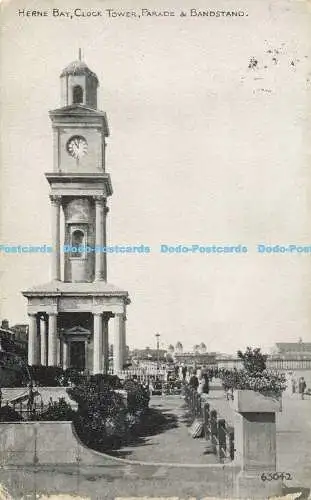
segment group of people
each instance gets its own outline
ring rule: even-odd
[[[298,392],[300,395],[302,400],[304,397],[306,389],[306,382],[304,378],[305,377],[300,377],[297,382],[296,378],[293,376],[292,375],[291,382],[292,390],[292,394],[296,394],[298,388]]]
[[[208,373],[202,373],[198,372],[200,373],[195,373],[190,377],[189,381],[189,385],[195,389],[200,394],[204,393],[207,394],[209,393],[209,385],[210,381],[209,378]]]

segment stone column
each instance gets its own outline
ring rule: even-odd
[[[234,438],[234,442],[236,451],[235,456],[235,463],[241,467],[241,470],[237,476],[236,480],[237,498],[266,498],[274,496],[279,496],[282,492],[282,481],[276,478],[264,480],[262,478],[262,474],[273,476],[277,471],[276,466],[276,413],[281,411],[281,399],[276,396],[266,396],[258,392],[250,390],[237,390],[234,394],[234,401],[229,403],[235,411]]]
[[[60,339],[57,334],[56,341],[56,366],[60,366],[61,365],[62,349],[62,343],[61,339]]]
[[[51,204],[52,210],[52,245],[53,245],[51,279],[54,280],[60,280],[60,214],[61,196],[57,195],[50,195]]]
[[[114,335],[113,358],[113,368],[115,375],[122,370],[123,366],[122,342],[123,329],[124,317],[123,313],[116,313],[114,319]]]
[[[41,356],[41,365],[46,366],[47,364],[47,322],[45,317],[41,317],[40,320],[40,326],[41,346],[41,353],[40,358]]]
[[[48,340],[48,365],[51,366],[56,366],[57,364],[57,313],[53,313],[49,315]]]
[[[68,344],[64,339],[63,342],[63,353],[62,366],[64,370],[68,368]]]
[[[95,196],[95,246],[101,249],[106,245],[106,225],[105,223],[107,210],[106,205],[106,199],[102,196]],[[95,251],[95,281],[106,280],[106,253],[102,251]]]
[[[107,244],[107,235],[106,220],[109,209],[106,205],[106,198],[104,201],[104,207],[103,226],[103,246],[105,247]],[[102,258],[103,272],[104,280],[107,281],[107,252],[103,253]]]
[[[35,314],[28,314],[29,318],[29,322],[28,343],[28,365],[35,365],[36,363],[36,357],[37,345],[36,347],[37,339],[37,315]]]
[[[103,373],[108,374],[109,368],[109,342],[108,327],[109,317],[104,315],[103,318],[103,329],[102,333],[103,335],[102,346],[103,366]]]
[[[122,335],[121,343],[122,357],[122,366],[123,364],[123,367],[126,362],[126,318],[127,320],[126,315],[123,316]]]
[[[103,333],[102,329],[103,325],[102,313],[95,313],[94,316],[94,331],[93,354],[93,374],[102,373],[102,342],[103,338],[102,337]]]

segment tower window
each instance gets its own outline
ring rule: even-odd
[[[81,257],[84,255],[85,251],[85,236],[84,232],[78,229],[72,232],[71,239],[71,257]]]
[[[83,103],[83,90],[81,86],[79,85],[77,85],[73,87],[73,103],[76,104]]]

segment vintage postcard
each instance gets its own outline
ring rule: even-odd
[[[308,0],[94,0],[3,0],[1,4],[1,215],[0,262],[1,266],[0,359],[0,499],[167,500],[311,498],[311,174],[310,151],[311,115],[311,12]]]

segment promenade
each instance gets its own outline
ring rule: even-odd
[[[232,498],[232,486],[235,482],[236,472],[234,468],[221,466],[214,455],[205,453],[206,443],[203,438],[193,439],[189,433],[190,417],[183,399],[179,396],[153,396],[150,401],[151,415],[158,415],[161,425],[151,428],[152,420],[146,425],[144,434],[129,445],[115,452],[113,456],[123,459],[110,466],[99,467],[99,465],[79,466],[78,471],[72,466],[57,466],[32,469],[26,467],[14,470],[15,483],[11,484],[12,470],[1,470],[2,483],[7,486],[14,500],[24,498],[24,491],[32,492],[35,484],[37,492],[47,491],[57,493],[80,494],[86,498],[111,500],[117,497],[132,496],[156,496],[200,499],[209,496]],[[301,492],[300,500],[308,499],[311,488],[311,423],[309,417],[311,410],[311,399],[300,400],[298,395],[285,394],[283,398],[283,412],[277,415],[277,471],[291,473],[292,480],[285,481],[286,489],[285,494]],[[232,423],[234,419],[234,413],[220,388],[213,384],[208,399],[211,406],[223,417]],[[144,462],[149,465],[132,465],[129,461]],[[44,399],[57,393],[52,390],[44,395]]]
[[[146,428],[146,433],[132,445],[124,447],[113,455],[132,460],[146,462],[190,464],[215,464],[219,462],[216,456],[212,454],[205,454],[206,446],[206,442],[204,438],[192,438],[189,432],[189,427],[192,422],[186,405],[183,398],[179,396],[152,396],[149,407],[151,408],[153,414],[163,414],[165,421],[158,432],[153,432],[153,428]]]

